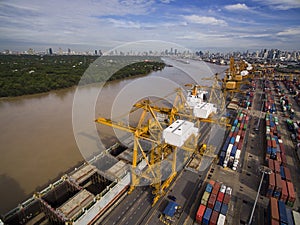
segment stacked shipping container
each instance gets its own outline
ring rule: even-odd
[[[236,170],[239,163],[240,158],[246,131],[248,122],[249,121],[249,117],[245,111],[239,111],[236,118],[233,122],[231,130],[221,150],[219,164],[223,166],[224,167],[229,167],[233,169],[234,170]]]
[[[270,200],[267,211],[269,216],[268,217],[268,224],[273,225],[273,224],[290,225],[295,225],[299,224],[300,215],[299,213],[288,208],[286,206],[283,201],[278,200],[275,198],[271,197]]]
[[[293,206],[295,199],[295,194],[293,184],[291,181],[291,176],[289,168],[287,167],[286,154],[283,142],[281,136],[278,122],[277,118],[270,114],[266,114],[266,140],[267,144],[266,159],[267,166],[271,169],[273,173],[269,175],[268,182],[268,186],[266,196],[270,197],[272,196],[279,200],[283,201],[285,203],[290,206]]]
[[[199,207],[196,216],[196,221],[201,224],[210,225],[220,225],[225,224],[226,215],[228,210],[228,206],[230,201],[231,195],[231,191],[232,191],[230,187],[226,187],[223,183],[217,182],[211,180],[207,185],[205,189],[205,191],[202,197],[200,206]]]

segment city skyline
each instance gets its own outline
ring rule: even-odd
[[[142,40],[158,40],[163,43],[168,42],[177,44],[191,50],[209,50],[228,51],[269,48],[269,49],[300,50],[300,2],[296,0],[260,0],[240,1],[226,0],[213,2],[208,0],[199,1],[153,0],[130,0],[126,1],[112,0],[88,1],[74,1],[70,2],[62,1],[41,2],[37,1],[14,1],[0,3],[0,19],[1,25],[0,50],[9,49],[21,51],[33,48],[39,51],[51,48],[58,48],[62,46],[80,51],[88,49],[100,49],[108,51],[130,43],[138,43]],[[152,41],[147,42],[150,46]]]

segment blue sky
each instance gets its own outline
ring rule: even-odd
[[[49,1],[31,0],[1,0],[0,5],[0,49],[25,50],[31,47],[37,50],[44,50],[50,47],[55,49],[59,47],[65,49],[69,47],[75,50],[85,50],[100,49],[107,50],[126,43],[144,40],[160,40],[166,42],[172,42],[193,50],[199,49],[226,50],[230,51],[250,49],[275,48],[286,50],[300,50],[300,0],[242,0],[238,1],[228,0],[122,0],[74,0],[70,1],[60,0]]]

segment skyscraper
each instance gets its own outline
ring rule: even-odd
[[[52,49],[53,48],[49,48],[49,54],[52,55],[53,54]]]

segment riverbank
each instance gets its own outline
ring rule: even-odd
[[[93,63],[95,63],[95,69],[99,60],[108,62],[108,64],[112,64],[116,62],[115,58],[107,57],[109,58],[102,57],[100,58],[93,56],[36,56],[22,55],[8,56],[0,55],[0,97],[12,97],[42,93],[46,93],[50,91],[73,87],[79,84],[84,84],[95,83],[108,80],[116,80],[143,74],[149,74],[150,72],[163,69],[166,65],[158,58],[151,58],[151,60],[145,60],[141,57],[139,62],[124,66],[118,71],[107,76],[103,70],[99,72],[99,68],[93,73],[86,74],[86,72]],[[104,72],[103,76],[101,72]]]

